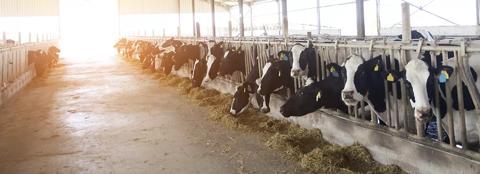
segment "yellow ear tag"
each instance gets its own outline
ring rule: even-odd
[[[316,96],[316,100],[318,103],[319,99],[320,101],[321,95],[320,91],[319,91]]]
[[[331,67],[330,70],[330,72],[335,72],[336,71],[334,67]]]
[[[375,72],[379,71],[379,67],[377,63],[374,67],[374,70]]]
[[[446,79],[449,79],[449,75],[446,70],[442,70],[441,73],[442,74],[444,75]]]
[[[392,82],[394,81],[394,77],[392,73],[389,73],[386,79],[387,81]]]

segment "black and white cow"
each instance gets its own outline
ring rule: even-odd
[[[240,49],[230,48],[225,53],[224,59],[221,64],[220,68],[219,73],[221,76],[228,75],[232,75],[234,72],[239,71],[245,74],[245,53],[244,51]]]
[[[207,63],[205,59],[197,59],[194,64],[193,72],[192,77],[192,87],[197,87],[201,86],[202,83],[207,73]]]
[[[439,63],[441,59],[442,55],[437,55],[437,68],[434,68],[431,64],[430,55],[427,51],[424,55],[423,59],[412,59],[405,67],[405,78],[410,91],[410,96],[412,104],[414,108],[414,115],[417,120],[424,121],[431,111],[442,119],[442,124],[445,129],[448,130],[448,123],[446,115],[447,109],[446,99],[442,97],[439,98],[440,104],[438,107],[435,102],[434,85],[434,80],[438,81],[440,91],[444,96],[447,92],[451,93],[454,125],[454,134],[456,143],[461,141],[461,130],[460,126],[461,120],[458,110],[459,108],[458,103],[456,79],[457,75],[456,71],[452,68],[456,61],[453,55],[449,55],[448,62]],[[467,141],[471,146],[478,146],[479,140],[480,122],[476,113],[472,98],[465,84],[462,85],[463,90],[465,114],[465,119],[467,134]],[[471,72],[477,88],[480,87],[480,83],[475,68],[470,67]],[[451,91],[446,91],[445,85],[452,85]]]
[[[232,115],[236,115],[240,114],[246,110],[251,100],[251,95],[254,95],[256,99],[257,103],[260,107],[263,102],[261,97],[256,92],[258,88],[256,81],[259,77],[259,68],[258,61],[255,61],[255,63],[252,69],[248,75],[245,82],[241,85],[237,87],[231,106],[230,112]]]
[[[336,64],[330,64],[325,67],[329,70],[329,75],[324,79],[317,82],[307,83],[305,87],[299,89],[296,94],[292,96],[287,100],[285,104],[281,106],[280,110],[281,114],[285,117],[296,116],[303,116],[307,114],[315,111],[321,108],[334,109],[338,109],[346,114],[348,112],[348,108],[345,104],[341,99],[341,93],[345,83],[341,72],[343,67],[341,67]]]
[[[287,60],[270,60],[264,65],[263,70],[262,77],[256,81],[259,86],[257,91],[264,99],[264,103],[262,104],[261,111],[265,113],[269,112],[270,110],[269,104],[270,96],[273,92],[277,92],[286,87],[293,95],[294,83],[293,78],[290,76],[291,66],[290,62]]]
[[[317,72],[317,60],[316,51],[314,47],[313,49],[313,44],[309,42],[308,47],[304,47],[304,46],[300,44],[296,44],[291,48],[292,58],[293,58],[291,74],[292,77],[297,77],[303,75],[307,75],[307,81],[312,81],[316,80]]]
[[[347,77],[345,86],[342,92],[342,100],[349,106],[355,106],[360,102],[365,101],[370,107],[379,117],[380,120],[390,126],[396,125],[396,119],[392,118],[397,109],[398,110],[399,116],[399,126],[403,127],[405,115],[400,111],[403,111],[403,107],[405,107],[401,101],[401,90],[398,82],[397,85],[397,91],[392,91],[392,84],[388,83],[389,102],[387,102],[387,98],[384,87],[384,82],[388,71],[394,69],[390,65],[390,56],[386,56],[387,63],[385,64],[380,55],[376,57],[366,61],[361,56],[353,55],[345,62],[346,75]],[[388,118],[387,107],[387,103],[393,104],[394,102],[398,103],[398,107],[390,106],[391,119]],[[398,60],[394,59],[395,70],[399,68]],[[397,92],[397,98],[393,98],[393,92]]]
[[[204,80],[206,82],[215,79],[218,75],[222,61],[222,59],[224,59],[225,54],[223,48],[223,42],[221,42],[214,44],[209,50],[209,54],[207,58],[207,75]]]

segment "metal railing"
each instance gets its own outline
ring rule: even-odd
[[[345,40],[324,43],[320,42],[314,43],[317,53],[317,58],[318,66],[321,71],[317,72],[317,81],[326,77],[326,65],[329,63],[337,63],[340,65],[346,61],[347,56],[352,54],[363,55],[364,58],[368,59],[374,54],[381,55],[384,61],[387,55],[399,61],[400,65],[399,71],[404,70],[405,66],[410,60],[419,58],[424,51],[429,51],[432,56],[442,53],[444,63],[447,59],[447,52],[453,52],[456,58],[454,69],[459,75],[454,84],[461,87],[462,82],[466,85],[473,99],[477,116],[479,115],[480,101],[480,96],[477,87],[468,67],[470,67],[469,60],[480,59],[480,42],[473,40],[469,41],[457,40],[446,40],[433,42],[415,41],[408,43],[397,41],[376,40],[366,41],[350,41]],[[387,80],[384,80],[387,105],[387,111],[388,123],[395,119],[394,124],[383,126],[378,124],[377,116],[372,110],[369,114],[365,114],[365,108],[363,102],[359,109],[350,107],[347,118],[362,122],[367,126],[374,127],[382,127],[382,131],[388,130],[393,136],[408,137],[407,139],[460,154],[480,161],[480,153],[469,150],[466,130],[465,111],[463,104],[463,91],[459,87],[456,95],[460,102],[458,112],[461,121],[459,125],[454,124],[452,110],[452,97],[449,92],[446,92],[447,110],[447,122],[443,124],[440,117],[436,117],[437,125],[437,139],[427,138],[425,135],[425,123],[416,120],[413,113],[413,108],[406,106],[411,106],[405,86],[406,80],[402,79],[397,82],[393,82],[394,92],[398,82],[401,90],[401,100],[395,100],[390,103],[389,97],[397,98],[397,94],[395,91],[392,97],[388,94],[387,87]],[[240,76],[246,76],[252,69],[255,60],[259,60],[260,76],[262,72],[261,69],[271,55],[277,58],[276,53],[281,50],[289,50],[294,42],[287,43],[279,41],[241,41],[229,39],[217,39],[217,41],[224,41],[226,45],[225,48],[232,47],[241,47],[246,53],[245,60],[246,64],[246,73]],[[295,79],[295,91],[305,85],[304,78],[299,77]],[[447,144],[442,141],[444,126],[448,126],[448,130],[445,130],[449,136],[450,142]],[[176,38],[189,43],[202,42],[207,39]],[[160,42],[164,39],[157,37],[137,37],[133,39],[142,39]],[[438,102],[439,98],[438,83],[435,83],[437,90],[435,91],[436,97],[434,102]],[[242,82],[243,77],[239,78],[233,78],[232,83],[238,84]],[[454,135],[461,135],[461,141],[456,143]],[[401,116],[405,117],[403,123],[399,123]],[[405,106],[400,111],[398,106],[402,104]],[[454,127],[459,127],[459,132],[455,132]],[[439,43],[449,44],[449,46],[443,46]],[[459,142],[463,146],[458,146]],[[451,89],[450,85],[447,90]],[[431,65],[435,65],[434,61]]]
[[[57,41],[51,40],[53,41],[48,41],[36,43],[31,43],[25,44],[9,47],[4,48],[0,48],[0,79],[1,85],[0,89],[6,88],[9,84],[13,83],[16,79],[28,71],[30,65],[28,63],[28,50],[36,50],[40,49],[46,51],[47,51],[48,47],[53,46],[51,45],[56,45]]]

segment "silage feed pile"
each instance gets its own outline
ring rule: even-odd
[[[285,158],[295,161],[302,167],[314,173],[362,173],[377,174],[392,173],[390,174],[405,173],[397,166],[380,164],[374,161],[367,149],[358,144],[344,147],[331,144],[323,139],[320,130],[316,129],[306,129],[282,120],[277,120],[267,116],[250,107],[244,114],[235,117],[229,114],[230,106],[232,99],[232,95],[223,94],[211,89],[195,88],[191,88],[191,81],[187,78],[182,78],[172,75],[166,76],[155,72],[153,79],[158,79],[162,85],[174,87],[178,89],[179,93],[185,96],[200,106],[206,107],[210,110],[209,119],[222,124],[226,127],[234,129],[239,131],[251,133],[257,133],[265,138],[265,145],[270,148],[280,151]]]

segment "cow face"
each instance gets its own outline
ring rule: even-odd
[[[284,105],[282,105],[280,109],[280,113],[285,117],[296,116],[302,116],[312,112],[322,107],[321,105],[322,101],[322,94],[326,94],[322,90],[319,82],[315,82],[298,90],[297,93],[289,98]]]
[[[177,48],[181,46],[182,45],[184,44],[181,41],[175,40],[172,38],[167,40],[162,44],[163,49],[164,48],[171,47]]]
[[[345,86],[343,90],[342,91],[342,99],[347,105],[352,106],[356,105],[358,102],[363,100],[363,97],[365,93],[364,89],[366,84],[361,82],[360,79],[365,77],[363,68],[359,71],[359,66],[363,64],[365,60],[361,57],[357,55],[353,55],[346,61],[345,66],[346,71],[347,75],[347,78]],[[363,95],[362,94],[358,92],[358,88],[361,88]],[[355,86],[358,85],[360,86]]]
[[[436,69],[432,67],[426,62],[422,60],[418,59],[412,59],[405,67],[405,77],[407,81],[407,89],[409,89],[409,96],[412,102],[412,105],[415,111],[414,114],[415,118],[420,121],[424,121],[428,118],[431,108],[432,108],[430,104],[434,98],[434,80],[437,80],[434,75],[436,74],[438,78],[439,84],[445,83],[451,76],[453,72],[453,68],[449,66],[441,66]]]
[[[249,102],[250,98],[250,93],[253,93],[250,88],[252,87],[246,83],[245,83],[240,86],[238,86],[236,92],[234,93],[234,97],[232,102],[230,112],[232,115],[236,115],[240,114],[245,111],[248,107]]]
[[[381,56],[378,56],[367,61],[363,61],[362,57],[356,56],[352,56],[346,63],[345,65],[347,76],[346,84],[342,92],[342,100],[348,105],[353,106],[364,99],[366,97],[371,103],[375,111],[380,112],[384,112],[386,109],[385,99],[386,99],[384,84],[385,74],[386,73],[384,64]],[[385,59],[391,59],[388,55]]]
[[[305,47],[301,45],[294,45],[291,50],[292,54],[292,59],[293,59],[291,72],[291,76],[294,77],[300,76],[303,71],[301,70],[305,70],[306,65],[305,60],[305,54],[303,58],[301,57],[303,52],[305,49]],[[302,67],[300,61],[302,59]]]

